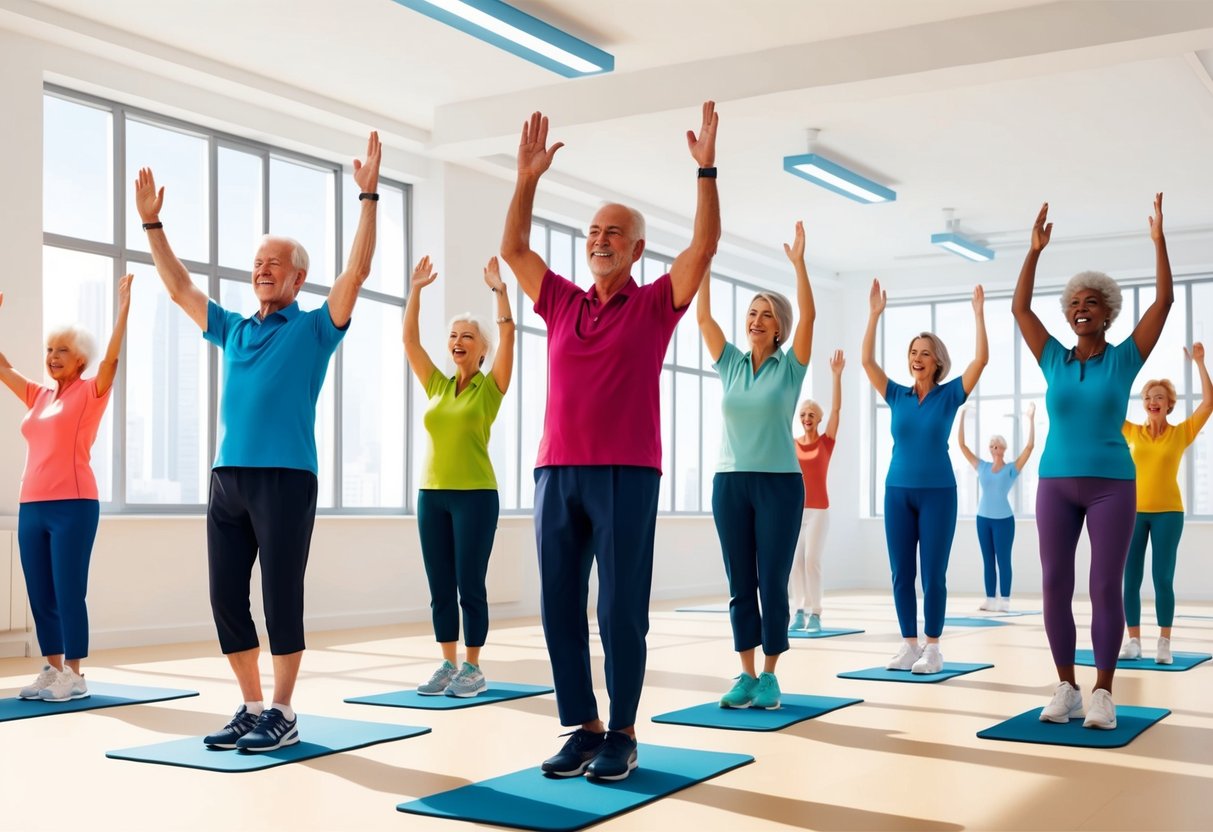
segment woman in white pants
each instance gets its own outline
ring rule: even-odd
[[[845,363],[842,350],[836,350],[831,357],[830,365],[833,376],[831,413],[823,434],[818,432],[823,416],[822,407],[810,398],[801,404],[797,415],[805,434],[796,439],[796,451],[804,481],[805,497],[800,534],[797,542],[790,580],[789,600],[796,608],[789,630],[821,631],[822,597],[822,556],[828,525],[828,494],[826,484],[829,463],[835,444],[841,406],[841,376]]]

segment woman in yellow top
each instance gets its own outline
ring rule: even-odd
[[[1143,425],[1125,421],[1122,429],[1136,467],[1137,517],[1124,574],[1124,605],[1129,638],[1120,655],[1121,660],[1141,658],[1141,607],[1140,590],[1143,579],[1147,537],[1151,542],[1156,614],[1160,630],[1155,660],[1159,664],[1172,664],[1171,636],[1175,604],[1173,584],[1178,546],[1183,529],[1184,509],[1177,479],[1178,469],[1184,453],[1213,413],[1213,382],[1206,367],[1204,346],[1198,342],[1185,352],[1194,362],[1201,378],[1202,400],[1191,416],[1177,425],[1169,425],[1166,418],[1177,402],[1176,392],[1171,380],[1149,380],[1143,387],[1142,396],[1147,418]]]

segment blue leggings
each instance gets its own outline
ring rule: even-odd
[[[469,647],[482,647],[487,639],[489,620],[486,577],[499,517],[499,496],[496,490],[451,490],[421,489],[418,496],[417,509],[421,548],[431,595],[432,620],[436,641],[440,643],[456,642],[459,635],[459,611],[462,607],[465,645]]]
[[[1009,598],[1011,593],[1012,575],[1011,554],[1015,533],[1015,517],[997,518],[989,518],[978,515],[976,519],[976,528],[984,565],[984,586],[987,599],[995,597],[996,583],[1000,591],[1001,598]]]
[[[68,661],[88,657],[89,637],[87,606],[85,602],[89,565],[99,519],[99,501],[75,499],[20,503],[18,519],[18,539],[21,561],[41,652],[45,656],[63,655]]]
[[[1168,628],[1172,626],[1175,608],[1174,579],[1178,548],[1184,525],[1183,511],[1165,512],[1138,512],[1131,540],[1124,575],[1124,604],[1126,623],[1128,627],[1139,627],[1141,620],[1141,602],[1140,591],[1144,576],[1145,552],[1148,538],[1151,544],[1152,556],[1152,575],[1155,594],[1155,606],[1158,626]]]
[[[919,561],[922,573],[924,626],[926,637],[937,638],[942,634],[947,601],[946,574],[957,517],[957,490],[955,486],[940,488],[913,488],[886,486],[884,506],[886,539],[892,575],[894,601],[902,638],[917,638],[917,599],[915,583]]]

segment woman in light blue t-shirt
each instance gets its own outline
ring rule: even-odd
[[[988,446],[994,462],[982,460],[967,447],[964,430],[966,407],[959,420],[957,444],[968,462],[977,471],[980,493],[976,523],[984,566],[985,599],[978,609],[989,611],[1009,612],[1012,577],[1011,554],[1015,531],[1015,520],[1008,496],[1016,481],[1033,452],[1035,439],[1035,403],[1028,406],[1029,433],[1027,442],[1017,459],[1010,466],[1004,461],[1008,446],[1006,439],[1000,435],[991,435]],[[996,587],[1000,595],[995,597]]]

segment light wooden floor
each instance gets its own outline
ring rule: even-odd
[[[977,740],[976,731],[1047,701],[1054,681],[1041,616],[1014,618],[1007,627],[948,630],[943,640],[946,660],[993,662],[995,668],[939,684],[919,685],[841,680],[836,672],[883,664],[898,644],[887,593],[828,597],[826,626],[863,626],[865,635],[795,642],[778,670],[784,692],[863,697],[866,702],[775,733],[719,731],[648,723],[648,716],[718,698],[735,672],[726,614],[674,612],[672,602],[655,605],[639,734],[645,742],[753,754],[755,763],[595,827],[602,830],[895,830],[1027,829],[1213,830],[1213,662],[1184,673],[1126,672],[1117,675],[1116,702],[1171,708],[1173,714],[1124,749],[1105,751]],[[433,727],[429,735],[250,774],[225,774],[108,760],[104,751],[206,733],[224,724],[239,699],[224,662],[210,643],[107,651],[94,656],[87,670],[90,680],[198,689],[200,698],[0,723],[0,828],[7,830],[461,830],[470,825],[398,814],[397,803],[537,764],[559,746],[554,700],[549,696],[445,713],[342,704],[342,697],[404,688],[428,677],[436,654],[425,624],[313,634],[295,704],[299,712]],[[540,628],[532,621],[496,622],[483,662],[491,679],[544,684],[550,676]],[[1177,620],[1176,650],[1213,652],[1213,620]],[[0,687],[9,695],[37,672],[35,660],[0,660]],[[956,616],[975,608],[976,598],[954,595],[949,606]],[[1180,613],[1212,615],[1213,608],[1181,604]],[[1080,667],[1080,685],[1089,686],[1095,671]],[[1080,647],[1090,617],[1079,615]],[[1148,650],[1156,633],[1147,627]]]

